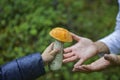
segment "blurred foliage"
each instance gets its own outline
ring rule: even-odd
[[[42,53],[45,48],[53,41],[51,37],[49,35],[49,31],[53,28],[58,26],[63,27],[69,30],[70,31],[82,36],[90,38],[94,41],[95,41],[107,35],[113,31],[114,29],[116,17],[118,11],[118,7],[117,0],[65,0],[42,0],[44,1],[38,0],[0,0],[0,64],[3,64],[16,58],[20,57],[36,52],[40,52]],[[39,80],[120,80],[120,77],[119,68],[110,69],[103,72],[96,72],[88,74],[80,73],[81,72],[73,73],[72,71],[72,67],[73,69],[74,62],[72,63],[64,64],[61,70],[56,72],[50,72],[47,66],[46,65],[46,69],[47,73],[43,76],[38,79]],[[65,47],[69,46],[75,43],[75,42],[71,43],[67,43],[66,42]],[[99,57],[95,57],[95,58],[89,60],[88,63],[89,63],[97,59]]]

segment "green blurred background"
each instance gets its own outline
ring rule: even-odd
[[[14,59],[36,52],[41,52],[41,55],[44,50],[53,40],[49,35],[49,31],[53,28],[58,26],[63,27],[76,34],[85,37],[87,37],[95,41],[107,35],[113,31],[115,26],[116,17],[118,10],[118,5],[117,0],[0,0],[0,63],[1,65]],[[47,66],[45,67],[47,73],[43,76],[36,80],[120,80],[120,76],[119,69],[118,67],[110,68],[106,70],[99,72],[90,73],[88,74],[77,72],[76,73],[71,71],[73,67],[74,63],[75,62],[71,63],[63,64],[63,66],[61,70],[54,72],[50,72]],[[91,59],[90,59],[86,62],[87,64],[99,58],[97,56]],[[71,45],[75,43],[75,41],[72,42],[74,43],[65,43],[65,47],[71,46]]]

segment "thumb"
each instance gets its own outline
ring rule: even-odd
[[[55,56],[58,52],[60,50],[57,49],[55,49],[51,51],[50,54],[50,55]]]
[[[117,61],[117,56],[113,54],[105,54],[104,57],[105,59],[111,62],[116,63]]]
[[[71,32],[70,34],[71,34],[73,39],[77,41],[81,40],[79,39],[81,38],[77,35]]]
[[[52,42],[48,47],[48,49],[52,50],[54,45],[54,42]]]
[[[76,68],[78,68],[84,61],[85,60],[81,59],[73,66]]]

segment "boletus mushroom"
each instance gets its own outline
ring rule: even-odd
[[[63,46],[65,42],[72,42],[72,37],[69,31],[65,29],[60,27],[55,27],[57,28],[53,28],[49,33],[51,37],[52,36],[55,40],[53,49],[54,48],[55,49],[59,49],[59,51],[56,55],[54,59],[49,65],[50,70],[55,71],[55,70],[59,70],[60,69],[62,65],[63,55]]]

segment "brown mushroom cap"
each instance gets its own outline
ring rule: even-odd
[[[57,27],[58,28],[53,28],[50,32],[49,34],[54,38],[62,42],[72,42],[72,37],[69,31],[63,28]]]

